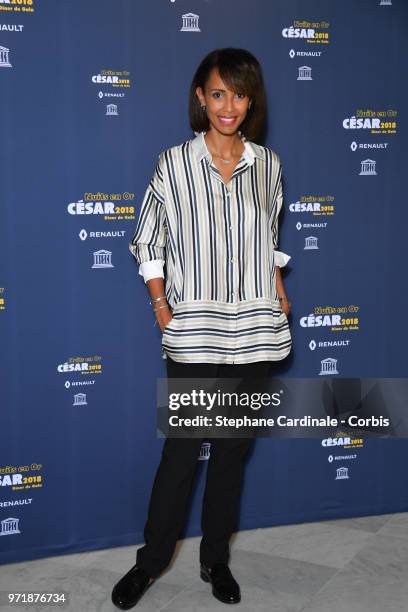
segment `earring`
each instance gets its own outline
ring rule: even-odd
[[[201,108],[203,112],[206,110],[206,105],[202,105]]]
[[[250,109],[252,104],[252,100],[250,103],[249,101],[248,109]]]

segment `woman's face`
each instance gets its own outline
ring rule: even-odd
[[[223,134],[230,135],[234,133],[239,129],[239,125],[243,122],[247,114],[249,102],[249,97],[239,92],[235,92],[227,88],[227,87],[221,79],[216,68],[211,71],[208,81],[207,80],[204,93],[201,87],[197,87],[196,93],[199,98],[201,106],[206,104],[206,111],[211,127]]]

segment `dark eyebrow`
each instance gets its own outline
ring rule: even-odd
[[[209,90],[212,91],[210,92],[217,91],[225,92],[227,90],[217,88],[213,88]],[[236,91],[238,92],[233,92],[236,93],[244,93],[240,91]]]

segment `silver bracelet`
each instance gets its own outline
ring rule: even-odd
[[[166,295],[162,295],[164,296],[160,296],[156,298],[152,298],[152,301],[148,302],[151,304],[154,304],[152,303],[157,302],[161,300],[162,299],[166,299]]]
[[[165,305],[160,306],[157,308],[153,308],[154,312],[156,312],[161,309],[170,307],[167,305],[169,304],[165,304]]]

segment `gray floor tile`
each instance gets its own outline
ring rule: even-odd
[[[298,595],[266,592],[254,587],[244,589],[241,601],[237,606],[238,612],[299,612],[302,608],[304,603],[304,599]],[[226,608],[226,604],[219,602],[212,595],[210,587],[207,584],[207,589],[191,589],[184,591],[162,609],[165,612],[225,612]]]
[[[408,538],[408,513],[399,513],[392,516],[381,528],[378,532],[379,535],[398,537],[404,538]]]
[[[349,529],[328,523],[308,523],[303,524],[283,526],[266,529],[261,529],[238,532],[232,544],[232,550],[241,549],[250,550],[313,563],[336,568],[342,568],[367,542],[372,537],[371,533]]]
[[[388,536],[376,535],[356,556],[346,567],[338,571],[312,599],[302,612],[364,612],[406,612],[408,605],[408,543],[406,539],[393,538]]]
[[[294,594],[303,597],[310,597],[320,589],[335,573],[336,569],[302,561],[238,549],[233,554],[230,561],[231,570],[243,589],[255,587],[265,592]]]
[[[45,559],[31,561],[20,563],[7,564],[0,567],[0,591],[11,589],[22,590],[27,591],[34,588],[40,583],[44,586],[47,580],[53,580],[54,582],[61,583],[68,577],[68,579],[77,572],[72,566],[61,563],[55,565],[49,558]]]

